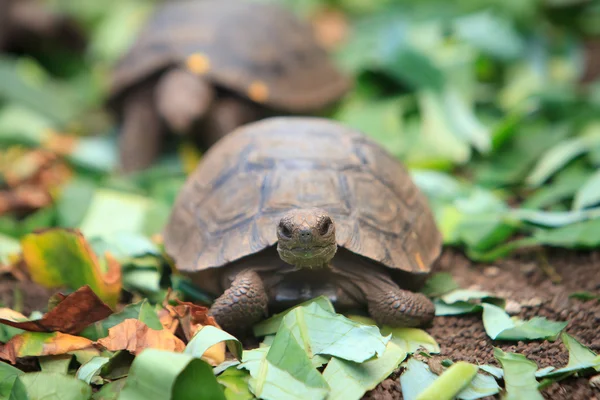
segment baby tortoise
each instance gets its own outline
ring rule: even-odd
[[[337,309],[365,308],[378,323],[394,326],[418,326],[428,323],[434,316],[434,306],[428,298],[414,291],[420,288],[441,251],[442,240],[425,197],[411,179],[405,167],[379,145],[359,132],[327,119],[312,117],[272,117],[238,128],[216,144],[207,152],[180,192],[164,233],[166,251],[174,260],[178,269],[202,289],[218,297],[210,309],[220,326],[229,331],[246,330],[265,316],[267,312],[285,308],[320,295],[328,296]]]
[[[170,131],[180,135],[199,133],[195,138],[201,148],[207,149],[225,134],[242,124],[276,114],[314,114],[332,105],[350,90],[351,81],[337,69],[326,50],[316,40],[311,26],[297,18],[292,12],[274,4],[228,0],[181,0],[162,4],[157,10],[130,50],[120,61],[114,71],[109,105],[124,120],[120,146],[121,167],[124,173],[148,167],[159,154],[164,132]]]

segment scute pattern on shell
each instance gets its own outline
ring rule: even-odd
[[[277,243],[276,226],[283,214],[291,208],[320,207],[329,212],[336,225],[338,245],[389,267],[417,273],[427,273],[441,250],[441,237],[425,197],[418,189],[403,166],[381,147],[361,133],[325,119],[309,117],[277,117],[251,123],[232,132],[209,150],[184,185],[177,199],[164,235],[166,251],[175,259],[179,270],[191,272],[224,265]]]
[[[243,95],[247,94],[253,83],[265,84],[268,94],[265,104],[290,112],[307,112],[319,109],[335,101],[347,91],[351,84],[350,80],[339,72],[325,49],[318,45],[310,26],[299,19],[289,11],[276,5],[234,0],[204,0],[200,1],[180,0],[161,5],[146,25],[129,51],[119,62],[113,74],[112,93],[115,97],[132,85],[172,65],[184,65],[187,57],[193,54],[201,54],[209,58],[210,68],[204,76],[220,85]]]

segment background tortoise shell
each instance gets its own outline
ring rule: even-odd
[[[220,266],[258,252],[277,243],[276,228],[282,215],[291,208],[320,207],[328,211],[334,220],[338,245],[391,268],[423,275],[429,272],[432,264],[440,254],[442,240],[424,194],[418,189],[401,163],[372,140],[358,132],[326,119],[310,117],[275,117],[245,125],[235,130],[211,148],[187,180],[178,196],[164,234],[166,251],[175,261],[179,270],[192,273]]]
[[[172,65],[186,63],[191,70],[206,77],[216,84],[245,96],[254,101],[288,112],[307,112],[320,109],[339,99],[350,87],[351,83],[331,61],[329,53],[317,43],[312,28],[289,11],[277,5],[235,0],[218,0],[186,1],[182,0],[161,5],[142,31],[130,50],[115,67],[112,84],[112,96],[116,97],[129,87]]]

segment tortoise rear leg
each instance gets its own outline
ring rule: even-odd
[[[435,312],[435,308],[432,302],[425,295],[408,291],[403,289],[387,287],[381,291],[373,288],[371,293],[366,294],[369,312],[373,319],[380,325],[386,325],[396,327],[416,327],[428,324],[434,318]]]
[[[261,110],[255,105],[249,102],[233,97],[224,97],[215,101],[206,118],[203,131],[199,139],[205,148],[210,147],[223,137],[235,129],[240,126],[258,119],[262,116]]]
[[[231,285],[220,297],[216,299],[210,310],[210,314],[215,317],[218,324],[226,331],[234,333],[245,333],[257,322],[267,315],[267,306],[268,300],[262,280],[256,271],[248,269],[237,274]]]
[[[126,173],[137,171],[149,167],[157,157],[160,152],[163,136],[163,128],[157,112],[154,105],[152,86],[145,85],[129,95],[124,104],[124,116],[122,129],[119,141],[119,153],[121,168],[121,172]]]

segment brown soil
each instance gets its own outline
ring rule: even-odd
[[[507,309],[515,311],[511,314],[524,318],[540,316],[559,321],[570,321],[565,331],[596,352],[600,352],[600,335],[597,330],[600,323],[600,302],[596,300],[585,301],[568,298],[574,292],[587,291],[600,295],[600,252],[568,252],[554,249],[525,256],[517,256],[494,265],[473,264],[467,258],[455,251],[445,251],[439,262],[440,270],[450,272],[461,287],[489,291],[508,299]],[[492,340],[486,335],[480,314],[452,317],[437,317],[428,331],[441,345],[441,354],[432,358],[429,363],[433,370],[443,359],[462,360],[477,364],[488,364],[500,366],[493,356],[493,347],[499,347],[505,351],[521,353],[538,364],[540,368],[548,366],[562,367],[568,362],[568,353],[561,341],[504,342]],[[543,396],[548,399],[593,400],[600,399],[600,391],[591,387],[588,378],[577,378],[571,377],[552,385],[542,391]],[[363,397],[372,400],[403,399],[397,372]]]

